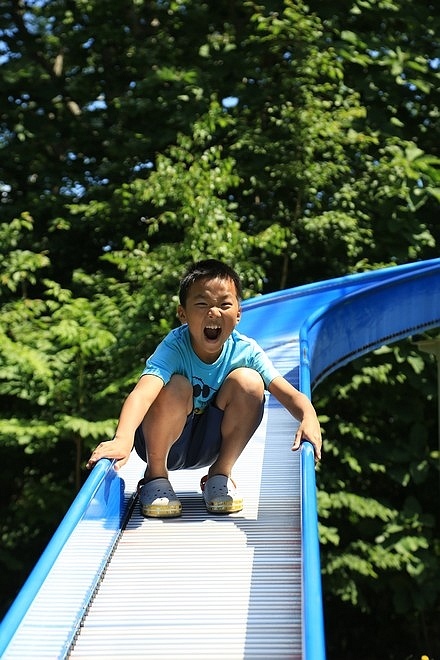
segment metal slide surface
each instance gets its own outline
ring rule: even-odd
[[[284,658],[319,660],[325,658],[313,452],[307,442],[297,454],[289,451],[297,423],[269,396],[262,424],[236,465],[235,477],[245,498],[244,511],[228,516],[213,516],[206,513],[198,485],[205,470],[172,472],[171,479],[183,503],[183,517],[171,520],[143,519],[133,493],[144,468],[134,455],[118,475],[108,460],[97,464],[0,626],[0,658],[120,658],[167,658],[171,660],[202,657],[225,659]],[[440,259],[335,279],[246,301],[239,330],[256,338],[287,378],[310,396],[312,386],[340,365],[384,343],[440,326]]]

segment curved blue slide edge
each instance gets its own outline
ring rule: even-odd
[[[316,309],[306,320],[300,329],[301,355],[305,371],[310,373],[311,387],[314,387],[333,371],[356,358],[381,346],[440,325],[440,286],[439,277],[440,259],[427,262],[422,262],[403,272],[399,269],[392,269],[387,278],[353,291],[341,299],[331,301]]]
[[[314,370],[312,361],[320,355],[316,348],[319,343],[321,327],[328,343],[328,329],[324,321],[327,314],[345,318],[340,309],[344,299],[362,305],[362,290],[370,294],[387,282],[393,287],[392,281],[396,277],[400,295],[405,292],[405,279],[423,282],[425,273],[429,279],[431,296],[424,294],[424,304],[429,307],[424,323],[416,322],[417,332],[440,325],[437,320],[440,316],[440,259],[435,259],[342,277],[255,298],[244,303],[244,312],[240,325],[241,331],[254,337],[265,348],[280,346],[301,335],[300,389],[310,397],[313,374],[322,374],[324,369],[334,368],[375,347],[373,343],[357,342],[354,334],[353,347],[358,343],[356,354],[353,348],[344,356],[336,356],[344,361],[337,364],[335,360]],[[106,516],[115,517],[115,540],[119,533],[124,513],[123,497],[115,506],[115,498],[107,499],[113,481],[121,483],[116,477],[110,461],[104,460],[97,464],[80,492],[0,625],[0,657],[4,652],[69,537],[82,519],[96,516],[93,510],[93,499],[102,500],[102,507],[110,509]],[[307,660],[322,660],[325,656],[325,650],[318,537],[315,471],[312,446],[305,442],[301,454],[302,478],[303,610],[303,657]],[[399,336],[389,337],[390,332],[382,333],[390,341],[407,335],[402,329]],[[388,294],[387,299],[391,304],[393,296]],[[412,295],[412,302],[418,298]],[[430,313],[434,319],[427,319]],[[399,315],[403,312],[399,305]]]
[[[299,334],[300,344],[300,390],[311,398],[312,387],[336,369],[359,356],[373,350],[384,343],[391,343],[409,335],[440,326],[440,258],[347,276],[292,289],[250,300],[246,306],[257,311],[256,315],[243,317],[249,323],[240,325],[241,331],[255,337],[265,349],[288,343]],[[312,444],[305,442],[301,452],[302,577],[303,655],[304,660],[325,660],[325,643],[318,529],[315,466]]]
[[[410,277],[416,273],[422,273],[426,270],[437,269],[440,265],[440,259],[434,259],[353,274],[326,280],[260,296],[244,301],[243,308],[246,312],[240,322],[240,331],[255,338],[263,348],[267,349],[283,345],[299,335],[301,327],[307,327],[307,321],[312,314],[320,314],[326,307],[330,307],[338,300],[342,301],[352,294],[357,292],[362,296],[362,291],[369,287],[380,286],[395,277]]]
[[[302,632],[303,659],[308,660],[324,660],[326,656],[325,645],[325,635],[321,575],[320,551],[319,544],[315,466],[313,446],[306,441],[301,448],[301,527],[303,564],[302,569],[302,615],[303,619]]]
[[[118,477],[113,469],[114,462],[104,458],[97,464],[74,500],[54,534],[2,621],[0,627],[0,658],[1,658],[30,606],[37,595],[55,562],[80,521],[86,519],[105,518],[107,527],[113,527],[115,541],[119,535],[126,508],[123,491],[123,481]]]

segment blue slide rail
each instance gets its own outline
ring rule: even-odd
[[[392,269],[386,269],[387,277],[352,292],[342,298],[327,304],[315,310],[306,320],[300,330],[301,351],[303,375],[306,380],[310,374],[311,387],[314,387],[333,371],[356,358],[381,346],[440,325],[439,259],[415,264],[411,264],[412,268],[397,267]]]
[[[351,276],[351,282],[340,283],[344,288],[352,283],[353,291],[326,303],[309,316],[300,328],[300,389],[310,397],[313,388],[332,372],[356,358],[384,345],[440,326],[440,259],[400,267],[385,269],[368,274]],[[309,450],[302,455],[302,472],[303,478],[302,499],[303,527],[302,532],[303,552],[303,647],[305,660],[325,659],[325,642],[320,573],[319,545],[317,531],[317,509],[315,475],[313,451],[309,444]]]
[[[300,389],[310,397],[313,388],[330,373],[347,362],[384,344],[440,326],[440,259],[425,261],[342,277],[252,299],[244,304],[242,331],[255,337],[264,348],[281,346],[299,335],[301,349],[300,368]],[[0,658],[5,651],[67,542],[82,521],[102,517],[110,533],[110,542],[96,566],[96,581],[91,584],[82,609],[72,617],[72,630],[65,643],[66,651],[90,597],[121,530],[129,505],[123,494],[123,482],[115,473],[109,460],[103,460],[95,467],[0,625]],[[326,657],[321,585],[314,456],[311,444],[305,443],[301,451],[301,491],[303,566],[302,576],[303,638],[303,660],[322,660]]]
[[[105,525],[109,530],[109,543],[96,567],[95,580],[91,583],[84,600],[84,606],[91,597],[114,544],[119,536],[128,506],[123,494],[123,482],[112,468],[114,462],[104,458],[95,467],[79,492],[29,576],[0,624],[0,659],[2,657],[9,644],[63,549],[77,527],[82,521],[105,517]],[[82,616],[84,608],[72,614],[70,627],[71,629],[63,648],[59,649],[58,657],[64,657],[68,650]]]

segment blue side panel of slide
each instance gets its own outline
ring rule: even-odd
[[[244,311],[240,326],[241,332],[252,336],[266,349],[284,346],[296,340],[300,341],[300,389],[310,397],[315,385],[340,366],[380,346],[440,326],[440,258],[343,277],[255,298],[244,303]],[[110,462],[105,460],[96,466],[0,626],[0,656],[2,656],[25,614],[51,569],[66,540],[82,520],[95,516],[98,502],[100,515],[105,518],[109,532],[109,546],[118,536],[127,507]],[[325,648],[320,571],[314,459],[310,444],[306,443],[302,451],[301,504],[302,509],[303,581],[303,659],[320,660],[325,658]],[[96,564],[96,578],[97,582],[106,557],[111,551],[111,547],[103,549],[104,555]]]
[[[240,331],[256,338],[265,349],[287,344],[299,336],[300,344],[300,389],[310,397],[313,388],[333,371],[354,359],[381,346],[440,326],[440,259],[427,261],[342,277],[256,298],[244,304],[247,312],[240,325]],[[318,614],[322,609],[314,459],[310,446],[302,455],[302,511],[303,575],[303,657],[307,660],[322,660],[325,656],[324,626],[322,617]]]

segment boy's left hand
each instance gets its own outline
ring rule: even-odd
[[[321,429],[317,419],[314,415],[312,419],[304,418],[300,424],[296,433],[294,442],[292,447],[292,451],[296,451],[304,440],[310,441],[314,448],[315,461],[321,460],[322,440]]]

